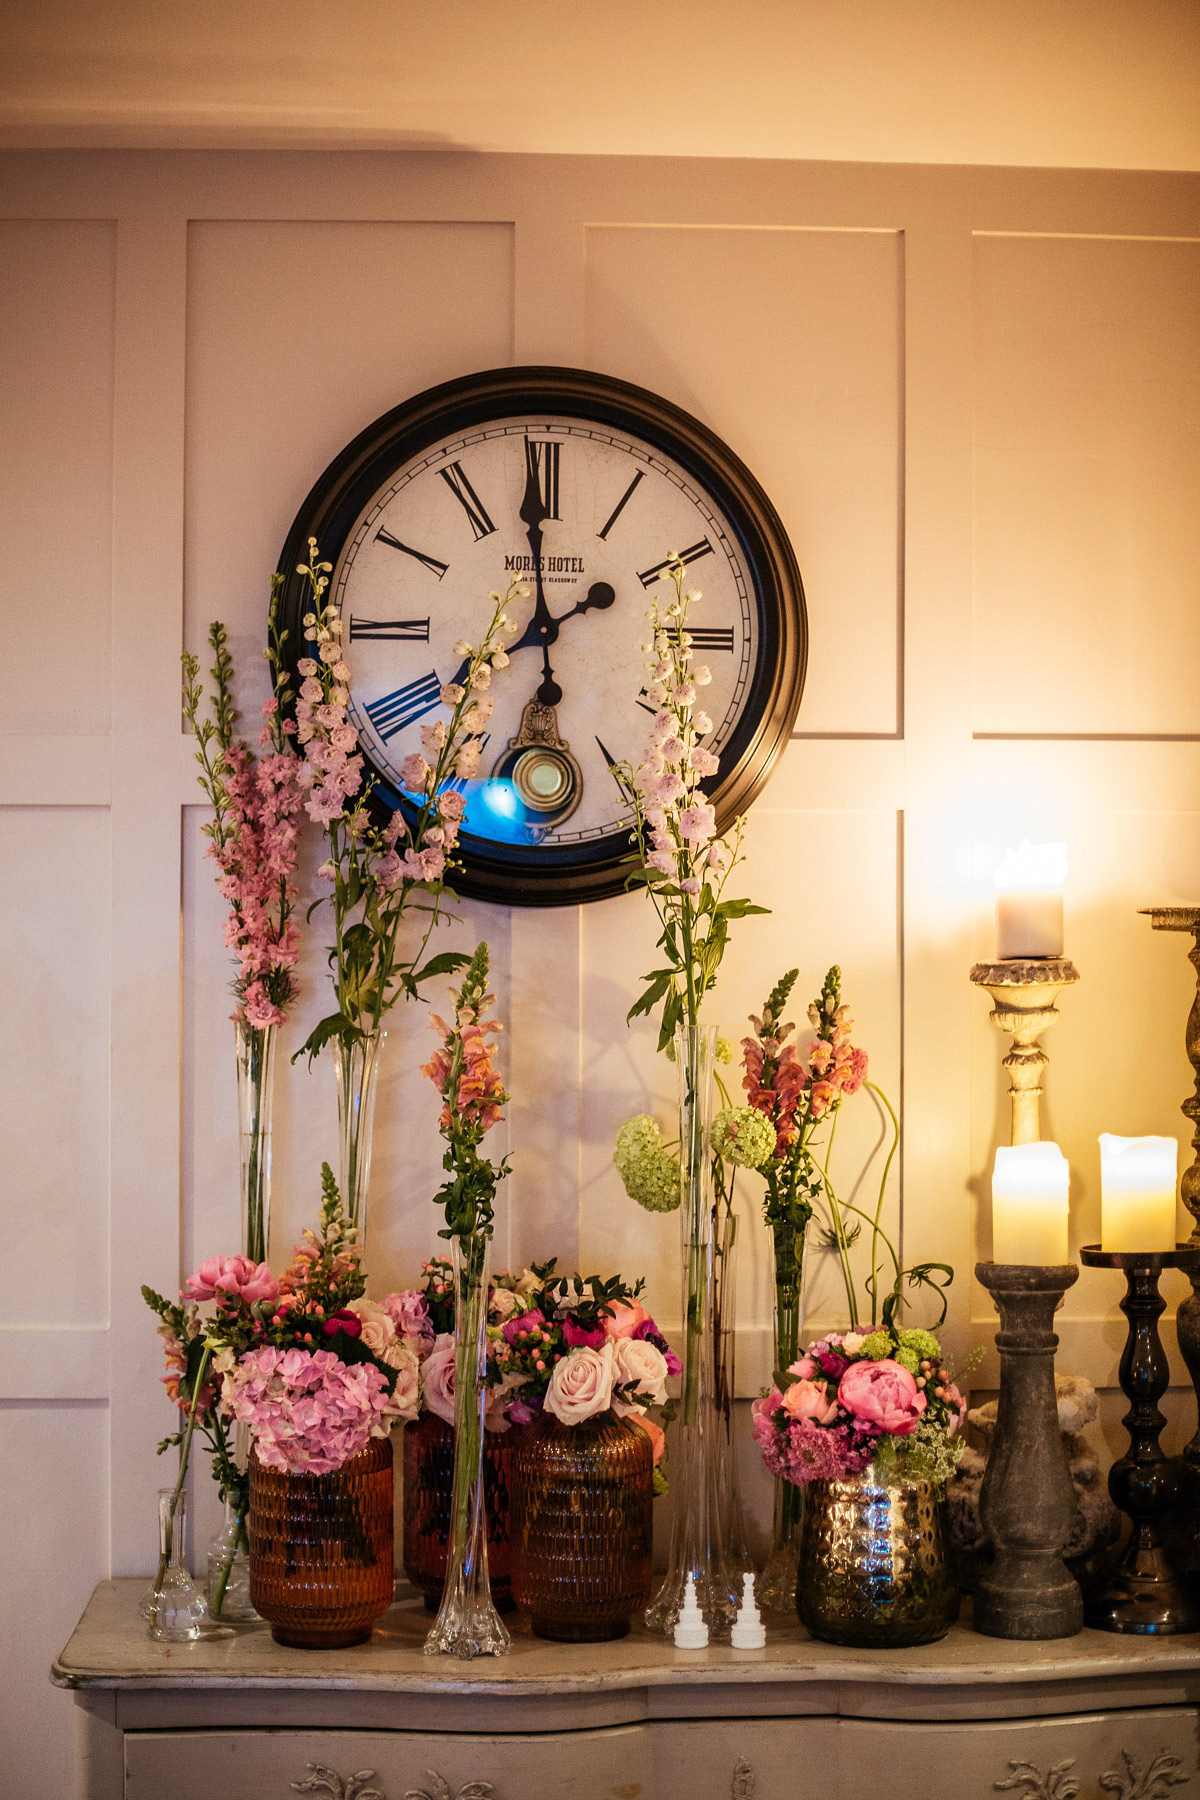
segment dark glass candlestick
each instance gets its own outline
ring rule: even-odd
[[[1165,1635],[1200,1630],[1200,1613],[1183,1591],[1169,1568],[1161,1540],[1160,1521],[1178,1501],[1181,1478],[1177,1466],[1162,1453],[1158,1440],[1166,1420],[1156,1403],[1168,1387],[1169,1368],[1156,1325],[1166,1305],[1159,1292],[1159,1276],[1163,1268],[1180,1268],[1190,1273],[1200,1262],[1200,1248],[1187,1245],[1162,1253],[1107,1252],[1094,1245],[1081,1249],[1080,1258],[1084,1266],[1122,1269],[1128,1289],[1120,1304],[1130,1326],[1119,1370],[1120,1387],[1132,1405],[1122,1421],[1130,1436],[1129,1450],[1109,1471],[1109,1492],[1114,1502],[1132,1520],[1133,1530],[1126,1552],[1113,1572],[1085,1597],[1085,1624],[1114,1632]]]

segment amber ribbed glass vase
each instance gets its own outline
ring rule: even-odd
[[[270,1625],[276,1642],[297,1647],[338,1648],[368,1640],[373,1624],[390,1606],[393,1596],[393,1464],[391,1440],[371,1439],[365,1449],[335,1472],[322,1475],[294,1475],[267,1468],[250,1456],[250,1598],[255,1609]]]
[[[405,1572],[412,1586],[424,1596],[426,1611],[438,1611],[444,1587],[451,1508],[454,1452],[454,1428],[428,1410],[416,1422],[405,1424],[403,1436],[403,1559]],[[512,1429],[505,1433],[485,1432],[483,1460],[488,1570],[493,1601],[499,1611],[512,1610],[510,1571],[510,1509],[512,1448],[520,1430]]]
[[[529,1613],[535,1635],[563,1641],[594,1642],[625,1636],[633,1615],[645,1607],[652,1589],[653,1453],[649,1436],[638,1427],[607,1412],[569,1428],[546,1412],[527,1429],[513,1456],[511,1572],[513,1598]]]

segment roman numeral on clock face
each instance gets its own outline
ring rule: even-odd
[[[713,547],[705,537],[679,553],[679,560],[686,566],[705,556],[713,553]],[[650,587],[670,568],[670,559],[665,559],[659,564],[648,570],[639,574],[638,578],[644,587]]]
[[[454,462],[439,472],[463,507],[473,532],[474,539],[478,541],[494,532],[496,528],[462,468],[461,464]]]
[[[561,444],[556,441],[540,441],[525,438],[527,482],[536,486],[544,517],[558,519],[559,471]]]
[[[349,637],[351,641],[369,639],[393,641],[429,641],[429,619],[417,620],[373,620],[352,615],[350,620]]]
[[[442,683],[435,671],[431,672],[365,706],[365,712],[381,740],[385,743],[399,732],[431,711],[439,704]]]
[[[688,634],[692,639],[693,647],[701,650],[733,652],[734,647],[734,627],[696,627],[688,626]]]
[[[427,568],[440,581],[449,568],[447,564],[400,541],[385,529],[381,528],[375,535],[376,540],[409,556]]]

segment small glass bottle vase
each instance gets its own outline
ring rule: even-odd
[[[268,1260],[270,1214],[272,1123],[277,1037],[277,1026],[255,1028],[241,1018],[236,1024],[237,1089],[239,1121],[242,1239],[245,1254],[257,1264]]]
[[[379,1028],[349,1044],[337,1038],[333,1044],[339,1120],[340,1163],[340,1187],[346,1218],[357,1229],[359,1245],[365,1247],[373,1139],[374,1114],[379,1060],[388,1033]]]
[[[804,1489],[777,1477],[774,1492],[772,1540],[766,1563],[756,1585],[756,1602],[763,1610],[790,1617],[795,1610],[804,1498]],[[777,1223],[773,1228],[773,1244],[775,1289],[773,1370],[784,1371],[799,1358],[802,1320],[801,1285],[804,1229],[788,1223]]]
[[[464,1240],[457,1236],[452,1239],[455,1292],[455,1439],[450,1522],[445,1582],[437,1617],[424,1646],[425,1655],[451,1655],[463,1659],[506,1653],[511,1639],[493,1604],[489,1583],[483,1465],[489,1239],[480,1231]]]
[[[186,1527],[186,1493],[165,1487],[158,1492],[159,1532],[159,1561],[152,1585],[142,1604],[142,1611],[148,1622],[149,1637],[156,1641],[174,1643],[193,1641],[199,1638],[207,1609],[204,1597],[193,1581],[185,1559]]]
[[[224,1520],[208,1543],[206,1593],[209,1613],[213,1620],[225,1624],[242,1624],[257,1620],[258,1615],[250,1599],[250,1564],[248,1530],[245,1516],[238,1511],[232,1499],[226,1498]]]
[[[676,1034],[676,1060],[679,1083],[679,1157],[681,1168],[683,1366],[681,1399],[670,1452],[670,1475],[674,1508],[666,1574],[644,1617],[649,1630],[671,1634],[683,1605],[688,1579],[694,1580],[698,1604],[713,1640],[728,1639],[739,1598],[731,1580],[720,1497],[720,1430],[715,1400],[716,1376],[713,1215],[709,1136],[716,1028],[683,1021]]]

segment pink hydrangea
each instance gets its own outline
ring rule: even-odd
[[[386,1378],[374,1364],[346,1365],[330,1351],[281,1350],[268,1346],[246,1353],[223,1381],[222,1406],[227,1415],[250,1426],[259,1460],[267,1467],[294,1474],[328,1474],[340,1468],[365,1447],[371,1436],[386,1436],[390,1400]]]

